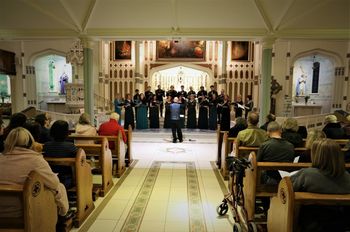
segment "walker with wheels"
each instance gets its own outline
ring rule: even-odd
[[[244,226],[250,232],[257,232],[256,224],[252,221],[248,221],[247,212],[244,206],[243,181],[245,174],[245,169],[250,167],[250,162],[247,158],[228,157],[227,162],[230,172],[229,188],[229,192],[224,198],[221,204],[217,207],[217,211],[218,215],[223,216],[228,212],[229,206],[232,211],[233,217],[235,222],[233,226],[233,232],[241,232]]]

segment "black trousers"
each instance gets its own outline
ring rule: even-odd
[[[181,141],[183,140],[180,120],[171,120],[171,124],[173,139],[173,141],[176,141],[178,138],[180,142]],[[177,136],[176,134],[177,132]]]

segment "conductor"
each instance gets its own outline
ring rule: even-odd
[[[179,101],[178,97],[175,97],[172,104],[170,106],[170,114],[172,133],[173,139],[173,143],[176,143],[178,138],[180,143],[183,142],[182,131],[181,132],[180,119],[180,111],[181,105],[177,102]],[[177,136],[176,134],[177,132]]]

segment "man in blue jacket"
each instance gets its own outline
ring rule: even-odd
[[[175,97],[172,104],[170,106],[170,114],[171,124],[173,139],[173,143],[176,143],[178,138],[180,143],[183,142],[182,131],[181,132],[180,121],[180,110],[181,106],[178,102],[178,97]],[[177,136],[176,134],[177,132]]]

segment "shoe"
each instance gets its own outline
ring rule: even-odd
[[[181,143],[184,141],[182,139],[178,141]]]
[[[177,141],[175,140],[173,140],[173,143],[177,143]]]

